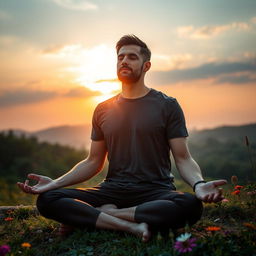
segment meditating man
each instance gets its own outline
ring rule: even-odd
[[[151,53],[146,44],[134,35],[125,35],[116,43],[117,57],[117,75],[122,84],[121,93],[99,104],[94,111],[92,122],[91,145],[88,157],[80,162],[64,175],[54,180],[48,177],[29,173],[28,178],[37,181],[36,186],[30,186],[28,179],[23,183],[17,182],[18,186],[26,193],[39,194],[37,201],[37,207],[40,213],[44,216],[62,223],[63,227],[68,226],[83,228],[93,228],[119,230],[129,232],[141,237],[142,241],[148,241],[153,231],[168,229],[176,229],[193,224],[200,219],[202,212],[202,202],[217,202],[223,199],[222,190],[219,186],[226,184],[226,180],[220,180],[204,182],[200,168],[189,152],[187,141],[188,134],[182,109],[176,99],[145,85],[144,78],[151,65],[150,59]],[[83,189],[73,189],[65,187],[83,182],[91,178],[102,170],[107,155],[109,163],[107,177],[103,182],[93,188]],[[170,152],[172,153],[178,170],[184,180],[193,187],[195,195],[176,191],[174,184],[174,178],[171,172]]]

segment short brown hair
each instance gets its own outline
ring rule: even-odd
[[[145,43],[136,36],[132,34],[133,35],[125,35],[122,37],[120,39],[117,43],[116,45],[116,49],[117,53],[119,52],[120,48],[126,45],[136,45],[141,47],[140,53],[143,55],[144,59],[144,61],[150,61],[151,56],[151,52],[150,50]]]

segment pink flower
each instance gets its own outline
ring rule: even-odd
[[[221,202],[229,202],[229,200],[225,198],[221,200],[223,201]]]
[[[196,238],[192,238],[182,241],[177,241],[175,242],[174,247],[179,253],[183,253],[190,252],[192,251],[193,247],[196,247],[196,242],[195,244]]]
[[[246,193],[248,194],[246,195],[251,195],[249,196],[254,195],[256,194],[256,191],[250,191]]]
[[[0,256],[4,256],[11,251],[10,246],[8,245],[3,245],[1,246],[0,247]]]

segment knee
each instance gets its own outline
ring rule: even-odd
[[[203,205],[201,201],[194,195],[189,193],[184,193],[185,199],[185,207],[186,211],[189,215],[187,216],[189,217],[188,219],[189,225],[193,225],[195,223],[201,218],[203,211]]]
[[[41,215],[46,216],[49,208],[49,204],[53,201],[56,195],[55,191],[51,190],[42,193],[38,195],[36,203],[37,208]]]

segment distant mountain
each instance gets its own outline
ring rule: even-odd
[[[84,148],[88,149],[90,144],[91,125],[65,125],[63,126],[51,127],[47,129],[40,130],[35,132],[29,132],[22,130],[12,130],[15,135],[20,136],[32,137],[33,136],[35,137],[41,142],[45,141],[51,143],[58,143],[62,145],[66,145],[74,147],[79,149]],[[3,131],[7,133],[8,130]]]
[[[22,130],[12,130],[16,135],[20,136],[23,134],[26,136],[33,136],[37,137],[39,141],[45,141],[51,143],[58,143],[62,145],[68,145],[77,148],[84,148],[88,149],[90,144],[91,125],[76,125],[72,126],[64,125],[41,130],[34,132],[29,132]],[[190,131],[189,141],[194,144],[200,144],[204,142],[209,139],[215,139],[221,142],[231,141],[244,141],[244,137],[248,136],[250,142],[256,143],[256,124],[246,124],[248,125],[234,126],[225,126],[197,131],[194,130]],[[7,130],[3,131],[7,133]]]
[[[248,137],[250,142],[256,143],[256,124],[245,124],[247,125],[233,126],[223,126],[211,129],[206,129],[198,131],[191,131],[190,134],[190,141],[196,144],[204,142],[209,139],[215,139],[221,142],[234,141],[238,141],[242,142],[245,141],[245,136],[247,136]]]

